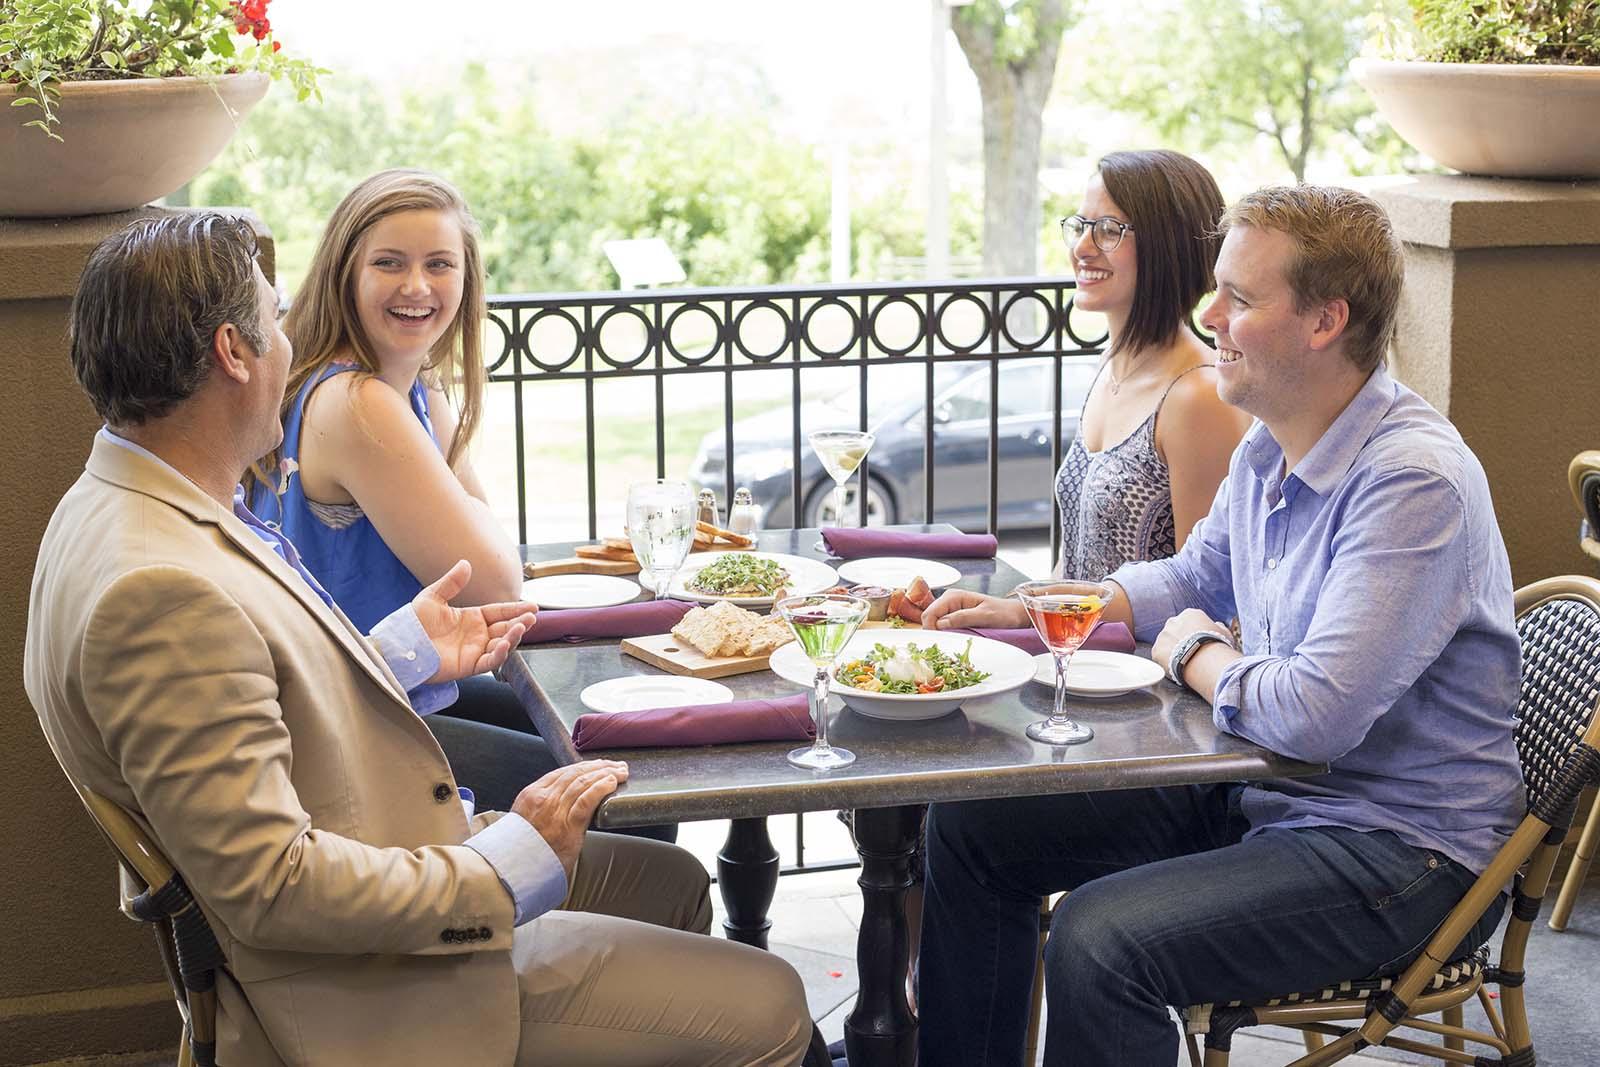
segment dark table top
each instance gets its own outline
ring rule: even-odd
[[[1031,682],[1018,691],[977,700],[938,720],[892,723],[866,718],[832,700],[829,741],[856,753],[856,763],[837,771],[813,772],[790,766],[784,758],[795,742],[607,751],[604,755],[628,761],[631,780],[600,809],[594,825],[611,827],[1006,796],[1313,775],[1326,768],[1285,758],[1215,729],[1209,702],[1166,681],[1110,700],[1069,698],[1069,715],[1095,730],[1092,741],[1074,746],[1045,746],[1023,736],[1025,725],[1050,714],[1051,688]],[[524,647],[502,667],[502,676],[518,690],[545,739],[563,762],[579,759],[569,734],[573,723],[585,712],[578,695],[588,685],[614,677],[663,673],[656,668],[621,652],[615,640]],[[999,559],[947,560],[963,574],[959,587],[1004,595],[1027,577]],[[765,671],[717,679],[739,698],[796,694],[804,689]],[[817,558],[817,530],[763,532],[759,549]],[[571,555],[572,543],[524,547],[524,559],[537,562]],[[903,529],[948,530],[947,526],[908,526]]]

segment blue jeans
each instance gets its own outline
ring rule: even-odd
[[[1173,1067],[1179,1054],[1179,1036],[1167,1006],[1274,996],[1355,977],[1396,973],[1409,963],[1475,876],[1437,852],[1412,847],[1388,831],[1364,832],[1332,827],[1266,830],[1247,839],[1234,785],[1211,785],[940,804],[931,807],[918,987],[920,1067],[1013,1067],[1021,1062],[1037,946],[1039,898],[1071,889],[1056,910],[1044,957],[1048,1011],[1044,1063],[1049,1067]],[[1463,952],[1489,938],[1501,915],[1503,896],[1462,946]]]

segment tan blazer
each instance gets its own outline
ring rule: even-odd
[[[199,899],[228,958],[232,977],[220,980],[218,1059],[221,1064],[510,1064],[519,1040],[519,993],[512,962],[513,904],[489,863],[462,843],[471,833],[445,757],[372,646],[242,522],[174,471],[98,437],[84,474],[59,503],[42,543],[32,586],[24,683],[50,743],[68,776],[140,814]]]

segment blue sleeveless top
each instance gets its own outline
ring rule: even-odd
[[[283,454],[286,464],[281,497],[259,482],[255,483],[249,507],[263,521],[287,534],[306,566],[355,625],[364,633],[414,598],[423,586],[390,549],[368,518],[354,505],[323,505],[309,500],[305,495],[298,469],[305,402],[316,386],[336,374],[357,371],[352,364],[333,363],[303,385],[285,419]],[[412,410],[437,446],[429,414],[425,386],[418,380],[408,394]]]

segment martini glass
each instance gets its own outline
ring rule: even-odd
[[[839,595],[789,597],[774,606],[792,630],[801,647],[816,668],[813,684],[813,713],[817,733],[812,747],[792,750],[787,757],[790,764],[816,770],[830,770],[854,763],[855,755],[847,750],[830,746],[827,739],[827,714],[830,678],[833,663],[868,614],[871,606],[862,598]]]
[[[1066,670],[1073,654],[1087,638],[1115,593],[1115,588],[1107,583],[1083,580],[1060,579],[1021,583],[1014,591],[1025,607],[1036,631],[1054,657],[1055,669],[1055,688],[1053,710],[1049,719],[1030,724],[1026,729],[1027,736],[1042,743],[1065,745],[1085,742],[1093,738],[1093,730],[1069,719],[1065,714]]]
[[[868,431],[846,430],[820,430],[808,434],[809,443],[835,484],[834,505],[835,529],[844,527],[845,486],[865,458],[875,440],[874,434]],[[831,551],[825,542],[819,539],[814,548],[832,555]]]
[[[658,479],[631,485],[628,492],[627,527],[629,538],[642,569],[651,575],[655,599],[664,599],[674,575],[684,562],[691,548],[696,524],[696,500],[687,482]]]

